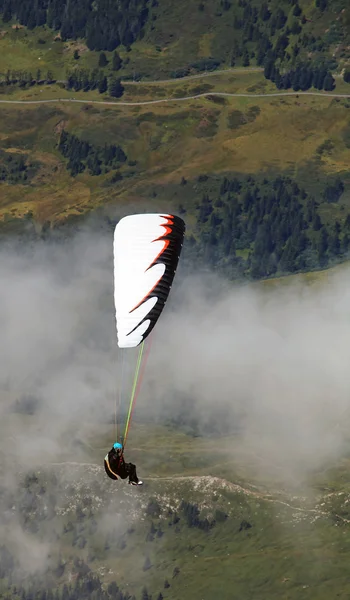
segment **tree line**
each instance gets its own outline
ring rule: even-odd
[[[268,3],[264,1],[258,8],[247,0],[239,0],[240,14],[235,16],[233,24],[235,29],[241,32],[241,41],[235,40],[231,53],[231,65],[234,66],[238,60],[243,66],[249,66],[252,59],[258,65],[264,67],[265,77],[271,80],[281,89],[287,89],[306,90],[313,86],[319,89],[332,90],[334,86],[334,80],[330,71],[337,66],[337,61],[332,58],[326,59],[325,54],[330,46],[330,42],[320,35],[316,36],[304,27],[308,20],[304,14],[298,0],[290,0],[284,3],[280,3],[277,9],[272,11]],[[335,34],[340,43],[345,34],[338,22]],[[323,13],[327,8],[326,0],[316,1],[316,7]],[[307,60],[307,54],[312,54],[313,60]]]
[[[91,175],[96,176],[110,171],[118,167],[127,160],[127,156],[121,147],[115,144],[100,146],[94,145],[86,140],[82,140],[73,134],[63,130],[61,133],[58,145],[58,149],[65,158],[68,158],[67,169],[73,177],[87,169]]]
[[[205,192],[196,207],[197,219],[195,235],[188,237],[185,243],[185,255],[191,262],[196,261],[222,271],[231,278],[246,277],[256,279],[325,267],[330,263],[335,262],[348,255],[350,243],[350,212],[343,221],[336,220],[332,223],[322,221],[319,209],[321,202],[316,200],[290,178],[281,176],[261,181],[251,176],[244,179],[223,179],[217,197]],[[323,194],[323,203],[336,203],[344,191],[344,185],[341,179],[337,178],[326,183]],[[179,212],[184,210],[180,205]]]
[[[209,521],[208,517],[200,518],[200,510],[198,505],[187,502],[185,500],[181,500],[180,509],[183,513],[188,527],[191,528],[195,527],[204,531],[207,532],[215,525],[215,520]]]
[[[26,87],[30,87],[34,85],[49,85],[55,83],[56,81],[52,72],[53,71],[48,70],[44,75],[39,68],[34,75],[31,71],[9,70],[4,74],[0,80],[0,86],[6,86],[17,85],[22,88]]]
[[[337,66],[337,58],[329,54],[332,44],[346,44],[346,25],[343,16],[333,22],[332,32],[327,35],[310,31],[309,20],[298,0],[281,0],[274,9],[266,0],[258,5],[251,0],[219,0],[214,17],[223,19],[233,33],[225,38],[225,42],[214,48],[214,56],[193,61],[170,72],[171,77],[182,77],[191,73],[217,69],[222,64],[247,66],[256,64],[265,68],[266,76],[282,89],[308,89],[318,80],[318,89],[331,90],[334,83],[331,73]],[[84,38],[89,49],[99,51],[112,51],[122,45],[127,49],[144,35],[144,27],[150,18],[155,19],[158,0],[101,0],[96,4],[88,0],[39,0],[0,0],[0,13],[5,22],[15,19],[30,29],[44,25],[60,33],[62,40]],[[326,0],[315,0],[315,7],[320,16],[332,8]],[[112,56],[112,71],[121,69],[120,56]],[[98,66],[103,68],[107,63],[106,57],[102,55]],[[203,2],[199,2],[196,9],[201,12],[206,8]],[[344,81],[350,81],[350,73],[347,69],[344,74]],[[314,74],[318,69],[326,72],[321,85],[322,74]],[[79,53],[76,49],[75,58],[79,58]],[[151,15],[150,6],[155,7]],[[301,83],[295,83],[301,78]]]
[[[223,16],[232,27],[234,32],[231,48],[226,48],[230,67],[240,65],[246,67],[255,64],[264,68],[265,77],[274,82],[279,89],[305,90],[313,87],[330,91],[334,88],[335,82],[331,72],[337,65],[336,58],[325,58],[330,42],[320,35],[315,35],[304,28],[308,21],[297,0],[289,0],[279,3],[278,9],[272,10],[267,1],[258,6],[247,0],[238,0],[238,4],[225,0],[221,0],[220,5]],[[171,73],[171,77],[183,77],[194,72],[201,72],[218,68],[224,61],[213,57],[192,63],[177,69]],[[345,34],[338,22],[334,34],[341,44]],[[327,9],[327,0],[321,0],[315,3],[321,14]],[[350,81],[350,70],[344,73],[344,81]],[[307,54],[312,54],[313,60],[307,59]]]
[[[28,162],[28,156],[25,154],[11,152],[7,152],[0,149],[0,181],[1,181],[13,184],[23,183],[28,183],[35,174],[38,168],[38,163]]]
[[[113,75],[107,77],[102,70],[98,69],[89,70],[85,69],[75,69],[67,73],[66,88],[69,90],[82,91],[86,92],[92,90],[98,89],[99,93],[103,94],[108,91],[111,96],[117,98],[121,97],[124,91],[124,87],[121,82],[120,78]]]
[[[120,78],[112,74],[107,77],[101,69],[96,68],[91,70],[77,68],[71,71],[68,71],[65,86],[68,90],[82,91],[86,92],[97,89],[102,94],[108,92],[111,97],[120,98],[124,92],[124,87],[121,82]],[[7,86],[16,85],[21,88],[30,87],[34,85],[50,85],[57,82],[53,74],[50,70],[43,76],[39,68],[34,76],[31,71],[26,71],[8,70],[0,81],[0,86]]]
[[[128,48],[133,42],[142,37],[143,29],[148,17],[148,0],[100,0],[97,4],[87,0],[74,0],[74,2],[67,0],[0,0],[0,13],[4,22],[14,19],[31,30],[36,27],[46,25],[55,31],[59,30],[62,40],[84,38],[89,49],[99,51],[104,50],[111,51],[121,45]]]
[[[301,63],[294,69],[286,70],[282,70],[277,67],[273,53],[269,54],[264,63],[264,74],[265,78],[273,81],[278,89],[288,89],[292,88],[295,91],[305,91],[313,87],[319,90],[332,91],[335,87],[335,80],[330,71],[324,65],[316,66],[311,63]]]

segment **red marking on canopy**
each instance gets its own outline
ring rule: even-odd
[[[173,225],[173,217],[170,215],[163,215],[167,220],[166,224],[159,225],[164,229],[165,229],[165,233],[160,234],[159,236],[152,241],[152,243],[156,241],[164,241],[164,245],[163,247],[147,268],[145,272],[149,270],[156,263],[159,258],[165,251],[169,247],[170,241],[163,238],[172,232],[172,228],[167,225]],[[156,282],[153,286],[142,299],[130,312],[132,312],[142,305],[145,300],[146,300],[156,287],[161,279],[163,274]]]

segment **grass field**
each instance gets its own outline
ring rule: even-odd
[[[113,439],[112,427],[102,427],[94,423],[85,422],[85,450],[76,452],[68,446],[53,458],[48,454],[40,469],[44,477],[47,468],[58,477],[59,492],[51,486],[46,491],[57,496],[57,517],[41,524],[39,531],[32,539],[51,539],[51,555],[63,557],[67,566],[60,583],[68,582],[67,577],[74,557],[84,558],[95,573],[100,576],[105,585],[114,580],[124,589],[140,598],[144,585],[156,598],[160,591],[167,598],[174,600],[197,598],[208,600],[215,594],[226,600],[234,598],[242,600],[280,598],[313,600],[334,597],[346,598],[350,591],[347,561],[350,540],[348,498],[350,488],[349,459],[344,458],[328,470],[319,469],[308,483],[306,496],[304,484],[299,490],[282,490],[277,473],[274,482],[251,474],[259,461],[253,450],[234,437],[213,439],[193,438],[167,427],[139,425],[135,419],[129,440],[128,458],[135,461],[145,481],[144,489],[136,490],[121,482],[117,484],[107,479],[101,466],[102,457]],[[219,522],[207,532],[187,525],[185,515],[178,509],[182,498],[201,508],[201,518],[212,518],[217,509],[229,515],[225,522]],[[8,416],[2,420],[1,430],[15,439],[17,435],[22,436],[24,426],[28,441],[45,433],[34,416]],[[62,523],[76,522],[76,506],[84,506],[84,498],[92,499],[91,515],[79,520],[78,531],[87,540],[86,547],[72,546],[73,533],[62,534]],[[161,515],[152,517],[143,514],[151,497],[161,505]],[[152,522],[156,530],[161,528],[163,536],[147,539]],[[169,525],[173,518],[168,509],[178,512],[180,519],[176,527]],[[98,524],[96,533],[90,533],[92,518]],[[152,564],[147,570],[143,568],[147,556]],[[241,530],[242,521],[248,522],[252,527]],[[8,441],[6,453],[10,458],[11,445]],[[170,588],[163,589],[166,578],[170,584]],[[174,577],[175,567],[180,572]]]
[[[6,151],[24,153],[40,163],[39,171],[29,185],[2,184],[0,215],[3,219],[21,218],[31,210],[38,222],[63,220],[72,214],[83,214],[105,204],[133,201],[161,207],[164,200],[175,210],[181,199],[171,186],[184,178],[192,179],[202,173],[234,172],[247,174],[285,172],[303,182],[314,178],[317,194],[317,181],[338,173],[347,179],[350,151],[348,139],[348,100],[307,96],[266,98],[224,98],[215,96],[215,91],[246,91],[263,87],[268,91],[260,73],[215,76],[192,81],[155,85],[135,84],[126,87],[125,101],[147,101],[151,98],[172,97],[174,102],[140,106],[104,106],[56,102],[45,105],[1,105],[0,146]],[[73,178],[66,172],[64,160],[57,150],[58,134],[62,127],[96,144],[117,143],[126,151],[129,162],[121,168],[122,179],[115,184],[108,183],[110,176],[91,177],[85,173]],[[67,97],[68,93],[53,86],[28,90],[15,95],[12,99],[26,99]],[[179,101],[175,98],[205,92],[214,95],[193,100]],[[341,206],[333,206],[327,209],[341,217]],[[162,186],[162,194],[152,198],[152,189]],[[78,99],[87,99],[87,95],[82,92],[73,95]],[[348,194],[344,194],[342,200],[346,205],[349,201]],[[88,97],[97,100],[98,94]]]

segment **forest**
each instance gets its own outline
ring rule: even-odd
[[[234,175],[210,175],[202,174],[192,181],[184,178],[170,190],[162,189],[162,197],[165,192],[176,214],[193,223],[184,243],[182,264],[185,270],[198,269],[219,271],[231,281],[244,280],[256,280],[325,268],[348,259],[350,247],[350,213],[340,201],[346,188],[343,179],[338,175],[323,182],[323,189],[316,197],[291,177],[278,175],[269,177]],[[121,146],[114,145],[97,146],[64,130],[58,143],[58,149],[67,160],[66,167],[73,178],[85,171],[94,176],[113,171],[109,186],[123,178],[118,169],[128,160]],[[85,221],[84,216],[69,219],[63,224],[38,230],[30,212],[25,218],[4,223],[3,233],[8,232],[21,244],[24,239],[51,240],[60,243],[80,230]],[[119,217],[107,215],[104,211],[95,214],[93,227],[112,234]],[[178,398],[178,404],[184,403],[184,418],[191,431],[197,430],[185,408],[186,398]],[[175,426],[183,426],[182,416],[177,414],[169,419]],[[217,430],[214,417],[208,424],[208,435]],[[158,187],[143,190],[155,198],[158,194]],[[179,195],[183,201],[178,202]]]
[[[87,0],[0,0],[0,13],[5,23],[14,18],[22,25],[26,26],[30,30],[46,24],[52,29],[60,32],[61,40],[85,38],[89,50],[113,50],[121,44],[128,48],[140,36],[148,15],[148,0],[101,0],[97,3]]]
[[[218,37],[209,56],[198,55],[196,59],[169,69],[169,76],[177,78],[196,72],[212,70],[225,66],[259,66],[264,68],[265,77],[274,82],[279,89],[307,90],[313,87],[330,91],[334,88],[335,83],[332,73],[345,60],[342,76],[346,83],[350,78],[350,71],[346,64],[349,44],[349,26],[345,12],[346,4],[345,0],[317,0],[311,6],[299,4],[299,0],[284,0],[276,4],[266,2],[258,3],[253,0],[220,0],[207,3],[200,2],[194,7],[193,19],[205,12],[211,13],[214,35]],[[59,40],[84,40],[91,51],[113,51],[120,47],[129,51],[133,43],[151,35],[156,23],[159,31],[155,39],[160,39],[155,48],[160,52],[162,40],[175,39],[177,23],[165,23],[158,0],[102,0],[96,4],[89,0],[0,0],[0,14],[5,24],[14,20],[30,29],[44,25],[59,33]],[[113,57],[113,71],[119,70],[121,63],[120,57]],[[325,18],[330,26],[324,30],[316,25]],[[143,63],[139,67],[144,76],[148,74]],[[107,62],[102,61],[98,67],[106,66]],[[86,85],[80,88],[70,85],[74,89],[86,89]],[[226,32],[223,39],[220,33],[221,29]],[[76,49],[76,59],[80,55]],[[226,34],[229,27],[231,34]]]
[[[81,140],[75,135],[63,130],[60,136],[58,147],[59,150],[64,157],[69,159],[67,165],[67,169],[73,177],[87,169],[90,175],[96,176],[110,171],[117,168],[128,159],[121,147],[113,144],[102,147],[93,145],[85,140]]]
[[[102,70],[96,69],[90,71],[83,69],[75,69],[74,71],[68,72],[66,86],[68,90],[74,89],[76,91],[86,91],[97,89],[102,94],[108,91],[111,97],[118,98],[122,96],[124,91],[124,87],[121,82],[120,78],[113,76],[107,78]]]
[[[300,64],[294,69],[283,72],[276,66],[274,53],[268,53],[264,63],[264,76],[274,82],[278,89],[289,89],[291,88],[295,91],[305,91],[313,87],[319,90],[332,91],[335,87],[335,80],[330,71],[326,69],[324,65],[316,66],[311,63]]]
[[[4,151],[0,149],[0,182],[6,182],[11,184],[28,183],[36,173],[38,167],[38,163],[28,162],[28,155]]]
[[[264,74],[266,78],[274,82],[279,89],[307,90],[313,87],[330,91],[335,88],[335,81],[330,71],[337,67],[337,61],[333,58],[327,58],[327,42],[320,37],[316,37],[312,34],[302,34],[303,26],[307,21],[297,0],[290,0],[289,4],[293,6],[293,18],[292,23],[288,25],[288,12],[281,7],[272,13],[267,3],[262,3],[260,9],[247,0],[239,0],[240,13],[235,15],[233,22],[233,28],[242,35],[235,37],[230,55],[230,66],[241,65],[245,67],[255,64],[264,68]],[[192,64],[178,70],[171,75],[178,77],[187,76],[193,69],[202,70],[209,70],[217,68],[221,62],[213,59]],[[321,12],[327,8],[327,2],[316,3]],[[232,6],[230,2],[221,1],[224,10],[228,10]],[[339,40],[343,39],[344,35],[339,29]],[[348,80],[347,70],[344,74],[344,81]],[[306,58],[311,53],[312,59]]]
[[[344,185],[342,179],[336,178],[325,185],[323,196],[316,200],[294,181],[288,177],[280,176],[260,180],[256,177],[249,176],[245,178],[223,178],[216,198],[210,193],[204,192],[196,207],[196,225],[195,234],[189,237],[185,246],[185,255],[188,260],[219,270],[232,279],[245,277],[257,279],[324,267],[348,255],[350,240],[350,213],[342,220],[336,220],[331,224],[323,222],[319,208],[322,203],[333,204],[338,202],[344,190]],[[199,181],[208,185],[208,176],[199,176]],[[185,208],[180,204],[178,212],[185,214]],[[188,185],[184,179],[181,185]]]

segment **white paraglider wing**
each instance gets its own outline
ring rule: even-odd
[[[177,266],[183,242],[185,227],[183,220],[176,216],[157,214],[139,214],[125,217],[119,221],[115,229],[114,238],[114,279],[115,287],[114,291],[118,342],[120,348],[134,347],[139,345],[150,333],[159,317],[169,294]]]

